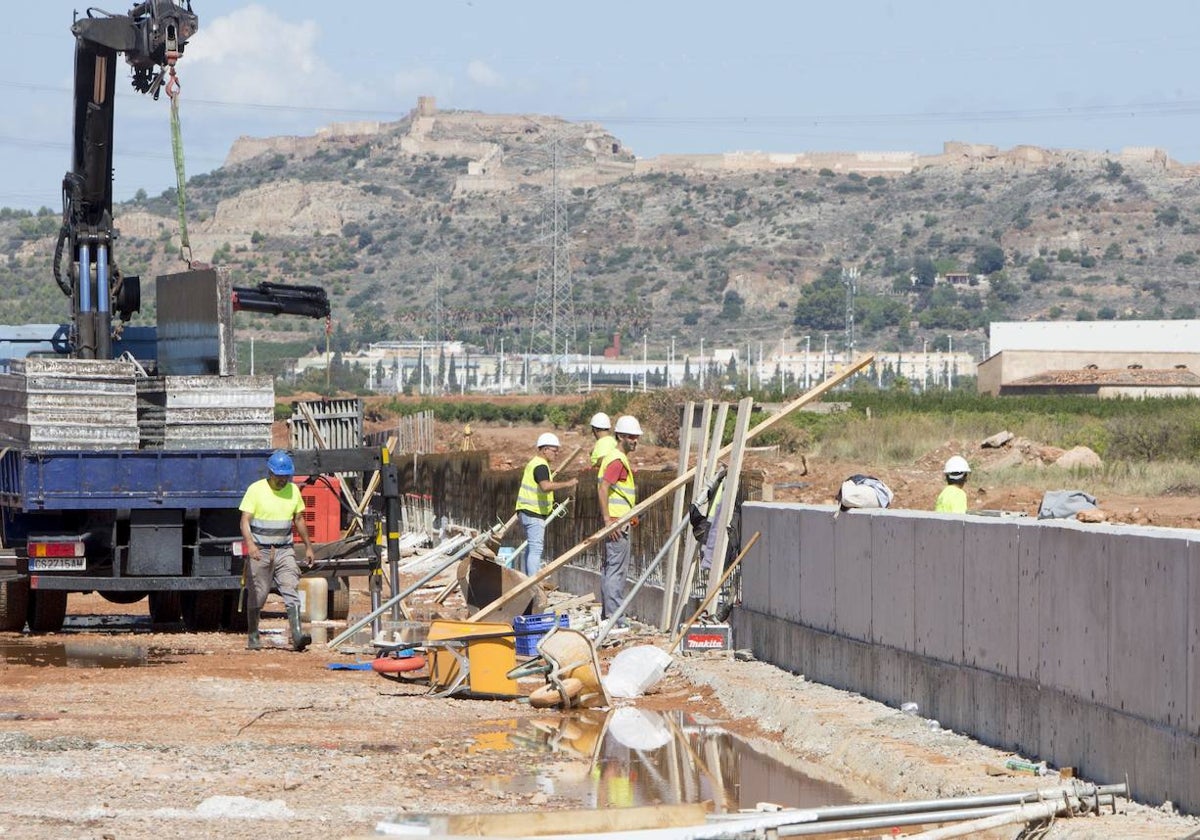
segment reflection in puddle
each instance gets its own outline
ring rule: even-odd
[[[493,777],[485,781],[487,789],[510,794],[544,793],[577,800],[581,806],[597,808],[711,802],[718,813],[754,808],[758,803],[769,802],[794,809],[854,802],[847,791],[833,784],[813,779],[754,749],[719,726],[701,723],[680,712],[661,713],[626,707],[609,712],[593,711],[523,721],[514,731],[484,734],[477,741],[474,750],[518,748],[573,756],[586,760],[551,766],[528,776]]]
[[[128,645],[90,644],[67,642],[63,643],[20,644],[0,644],[0,659],[9,664],[39,667],[96,668],[125,668],[161,664],[161,655],[143,646]]]

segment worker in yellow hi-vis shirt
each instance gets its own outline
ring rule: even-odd
[[[943,471],[947,485],[938,496],[935,506],[935,512],[962,514],[967,512],[967,496],[963,487],[970,472],[970,467],[966,459],[958,455],[948,458]]]
[[[306,546],[305,567],[312,567],[314,560],[314,549],[304,518],[305,505],[299,487],[293,483],[294,465],[290,454],[281,450],[273,453],[267,461],[269,476],[250,485],[239,506],[241,513],[240,526],[247,554],[245,565],[248,633],[247,649],[258,650],[262,648],[259,631],[259,616],[273,585],[278,589],[287,610],[292,648],[302,652],[311,642],[311,636],[301,631],[300,601],[297,589],[300,573],[293,546],[293,527]]]

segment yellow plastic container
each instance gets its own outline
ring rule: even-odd
[[[467,692],[472,695],[491,697],[518,697],[517,683],[506,676],[516,665],[515,641],[511,626],[506,623],[493,623],[444,620],[431,621],[427,642],[431,654],[430,683],[434,688],[443,690],[458,686],[453,693]],[[451,645],[460,656],[465,656],[468,667],[466,675],[460,675],[459,659],[451,649]],[[490,638],[471,639],[472,636],[494,636]],[[465,640],[459,643],[446,640]]]
[[[301,579],[298,586],[298,592],[301,604],[301,620],[307,622],[327,620],[328,600],[328,581],[323,577],[310,577]]]

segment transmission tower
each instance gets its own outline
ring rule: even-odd
[[[848,268],[842,267],[842,281],[846,289],[845,310],[845,349],[847,362],[852,361],[855,346],[854,335],[854,297],[856,293],[859,271],[857,267]]]
[[[574,388],[575,377],[564,372],[564,364],[569,342],[576,328],[573,287],[570,263],[570,248],[567,192],[560,179],[562,167],[568,158],[584,154],[566,147],[561,136],[553,135],[541,148],[540,155],[547,159],[550,179],[540,198],[540,217],[538,243],[542,251],[537,270],[529,349],[531,355],[544,358],[542,384],[555,394],[561,388]]]

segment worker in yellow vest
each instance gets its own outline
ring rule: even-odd
[[[591,419],[590,424],[595,442],[590,454],[590,462],[597,470],[597,482],[601,479],[600,468],[607,455],[615,449],[617,444],[611,430],[613,426],[608,415],[603,412],[597,412]]]
[[[605,525],[611,524],[625,517],[636,504],[637,496],[633,470],[628,457],[636,449],[642,430],[637,419],[629,414],[618,418],[614,428],[617,445],[602,461],[599,493]],[[622,526],[613,530],[606,541],[601,578],[602,617],[606,619],[615,613],[624,597],[631,552],[630,524],[627,520]]]
[[[524,567],[527,575],[535,574],[541,569],[546,519],[554,507],[554,490],[577,487],[578,478],[555,482],[550,469],[549,458],[554,457],[560,449],[559,439],[552,433],[544,433],[537,439],[537,453],[525,466],[515,506],[516,513],[525,531],[527,544]]]
[[[943,471],[947,485],[940,493],[935,504],[935,512],[966,514],[968,507],[968,499],[963,486],[970,472],[970,467],[966,459],[958,455],[948,458]]]

